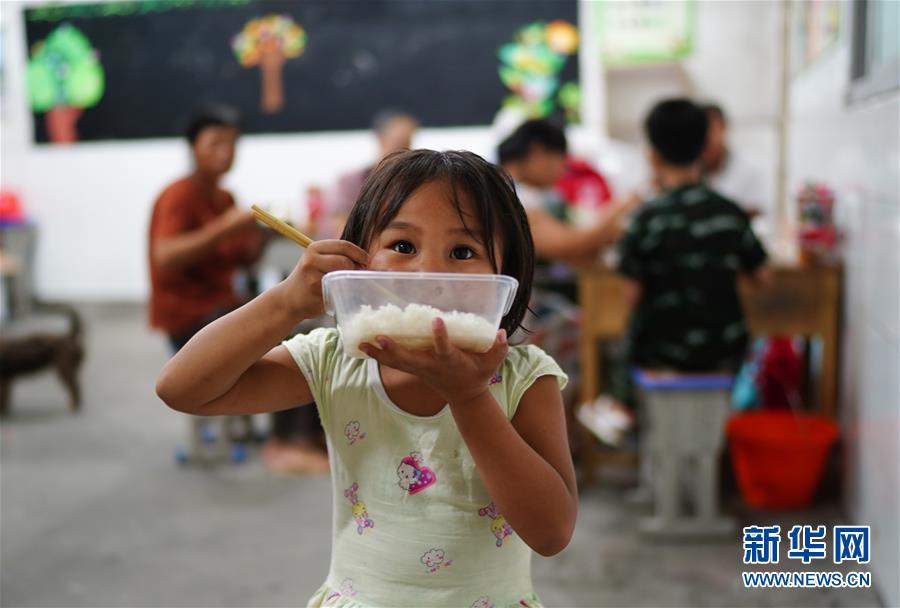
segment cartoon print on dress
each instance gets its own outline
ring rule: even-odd
[[[340,591],[343,596],[348,597],[352,597],[358,595],[354,588],[353,580],[349,578],[345,578],[342,582],[340,587]]]
[[[452,564],[452,560],[446,559],[444,549],[432,548],[421,556],[420,560],[428,569],[428,573],[433,573],[444,567],[450,566]]]
[[[413,452],[402,459],[400,464],[397,469],[398,481],[398,485],[403,489],[408,491],[411,496],[418,493],[436,483],[436,476],[432,470],[424,465],[421,454],[417,452]]]
[[[489,386],[492,386],[496,384],[500,384],[503,380],[502,375],[498,372],[491,377],[489,382]]]
[[[348,445],[352,445],[357,442],[360,441],[366,437],[366,433],[360,431],[360,423],[356,420],[351,420],[345,427],[344,434],[348,441]]]
[[[347,598],[356,596],[357,594],[354,588],[352,579],[346,577],[341,583],[339,591],[332,591],[326,598],[323,603],[325,605],[329,605],[334,603],[342,597],[347,597]]]
[[[505,519],[498,511],[494,502],[492,502],[484,508],[479,509],[479,516],[488,516],[491,520],[490,528],[496,539],[496,546],[501,548],[504,538],[513,534],[513,531]]]
[[[358,483],[353,483],[351,487],[344,491],[345,497],[349,499],[352,505],[352,515],[358,525],[357,530],[358,534],[362,535],[365,528],[374,528],[374,521],[369,517],[365,503],[358,499]]]
[[[477,599],[471,606],[471,608],[495,608],[495,605],[493,604],[488,596],[482,596]]]

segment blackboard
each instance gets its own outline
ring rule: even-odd
[[[577,26],[576,0],[221,0],[178,1],[99,4],[28,8],[25,12],[27,42],[31,50],[63,23],[76,27],[90,42],[103,69],[104,90],[97,104],[84,109],[77,121],[77,141],[168,137],[180,135],[188,114],[206,103],[225,103],[240,110],[245,133],[305,132],[369,128],[373,114],[384,108],[399,108],[416,115],[425,127],[488,125],[511,92],[498,78],[498,50],[528,23],[561,20]],[[232,40],[250,20],[270,14],[289,16],[306,31],[305,52],[283,64],[284,108],[275,114],[261,109],[261,69],[241,66],[232,50]],[[559,83],[578,80],[577,50],[566,57],[558,75]],[[35,141],[49,142],[45,113],[35,111]]]

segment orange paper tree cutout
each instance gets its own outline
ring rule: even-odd
[[[278,113],[283,107],[285,102],[282,73],[284,61],[301,56],[305,49],[307,36],[305,30],[288,16],[278,15],[269,15],[249,21],[232,41],[232,47],[240,64],[245,67],[259,66],[261,73],[261,109],[268,114]]]

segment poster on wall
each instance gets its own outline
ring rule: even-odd
[[[798,2],[791,5],[792,14],[791,61],[793,72],[799,71],[813,63],[837,42],[839,33],[842,3],[837,0],[808,0],[804,2]]]
[[[577,123],[581,99],[578,78],[577,0],[455,0],[449,3],[414,0],[155,0],[95,4],[56,4],[25,9],[27,53],[26,85],[35,126],[34,140],[43,144],[178,136],[191,112],[206,104],[227,104],[239,109],[246,133],[280,133],[367,129],[374,114],[385,108],[403,109],[430,127],[489,125],[502,107],[518,107],[531,117],[555,115]]]
[[[603,0],[598,3],[596,14],[596,29],[600,41],[602,61],[605,65],[615,66],[674,61],[689,56],[693,50],[694,28],[694,3],[690,0],[621,0],[615,1]]]

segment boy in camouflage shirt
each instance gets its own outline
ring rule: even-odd
[[[709,189],[701,180],[699,161],[707,131],[707,115],[702,109],[684,98],[657,103],[646,119],[645,129],[652,148],[649,159],[662,191],[657,197],[647,202],[629,228],[620,246],[620,272],[629,279],[629,293],[634,306],[629,331],[629,353],[632,365],[650,368],[666,368],[691,372],[718,370],[736,370],[745,354],[749,338],[736,287],[737,272],[755,275],[763,274],[766,254],[751,227],[749,217],[738,205]]]
[[[628,298],[633,307],[627,338],[626,365],[613,374],[611,390],[613,397],[604,396],[580,409],[577,417],[605,441],[615,444],[632,424],[632,416],[621,403],[633,403],[630,368],[668,369],[688,372],[737,371],[748,347],[749,337],[736,286],[738,272],[761,278],[765,271],[766,253],[754,234],[747,214],[736,204],[713,191],[702,182],[699,161],[707,130],[707,116],[703,109],[684,98],[658,102],[646,119],[645,128],[651,147],[648,157],[661,191],[657,197],[645,202],[620,243],[619,272],[628,279]]]

